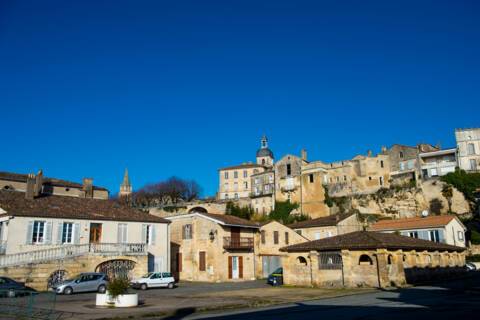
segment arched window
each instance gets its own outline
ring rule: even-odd
[[[373,261],[372,260],[368,255],[364,254],[360,256],[359,261],[359,265],[373,265]]]
[[[388,255],[387,261],[388,265],[394,264],[393,263],[393,256],[392,255]]]
[[[307,265],[307,261],[305,257],[301,256],[298,256],[296,260],[298,262],[296,263],[302,265],[306,266]]]

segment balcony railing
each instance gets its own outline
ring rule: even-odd
[[[147,245],[142,243],[90,243],[92,244],[68,245],[64,245],[52,248],[5,255],[0,256],[0,267],[5,267],[23,264],[37,263],[46,262],[52,260],[63,259],[91,254],[120,255],[147,255]]]
[[[249,249],[253,249],[254,245],[254,239],[250,237],[244,237],[236,238],[228,237],[224,237],[224,246],[222,246],[226,249],[234,249],[238,250],[240,249],[244,249],[248,250]]]

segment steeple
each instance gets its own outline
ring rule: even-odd
[[[268,140],[265,134],[262,136],[261,143],[261,148],[264,149],[268,148]]]
[[[126,168],[125,170],[122,184],[120,186],[120,190],[119,197],[128,196],[132,193],[132,187],[129,180],[128,169]]]
[[[273,160],[274,158],[273,153],[268,147],[268,140],[266,136],[267,135],[263,135],[261,139],[261,148],[257,150],[256,156],[257,162],[257,164],[259,164],[266,167],[270,167],[273,166]]]

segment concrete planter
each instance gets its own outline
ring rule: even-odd
[[[133,307],[138,306],[138,293],[120,295],[118,296],[114,299],[107,293],[102,294],[97,292],[96,297],[96,306],[113,307]]]

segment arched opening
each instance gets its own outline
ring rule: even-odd
[[[307,262],[306,258],[302,256],[298,256],[296,260],[297,264],[305,266],[307,266]]]
[[[65,280],[67,279],[68,274],[66,270],[57,270],[50,274],[50,275],[47,281],[47,288],[51,288],[59,284]]]
[[[195,207],[189,210],[188,212],[191,213],[197,212],[198,213],[208,213],[208,212],[205,208],[198,206],[199,207]]]
[[[388,255],[387,260],[388,265],[392,265],[394,263],[394,259],[392,255]]]
[[[110,279],[117,278],[126,279],[130,279],[130,272],[134,269],[136,264],[134,261],[128,260],[119,259],[117,260],[109,260],[102,263],[97,266],[95,270],[97,272],[105,273]]]
[[[362,254],[359,259],[359,265],[373,265],[373,261],[372,261],[371,257],[365,254]]]

